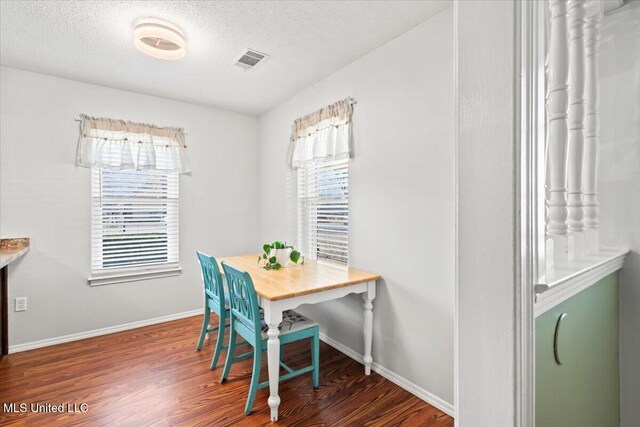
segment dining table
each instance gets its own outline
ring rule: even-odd
[[[372,363],[373,313],[373,301],[376,295],[376,281],[380,279],[379,275],[341,265],[306,258],[302,264],[292,264],[277,270],[266,270],[261,263],[256,262],[261,256],[254,254],[218,258],[219,263],[224,262],[236,268],[246,271],[251,276],[260,304],[264,311],[264,319],[268,327],[267,355],[268,359],[269,393],[268,404],[270,408],[272,421],[278,421],[278,410],[281,400],[278,393],[280,369],[280,357],[279,326],[282,321],[283,312],[305,304],[315,304],[341,298],[350,294],[361,294],[363,301],[364,369],[366,375],[370,375]]]

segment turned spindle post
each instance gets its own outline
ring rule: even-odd
[[[550,16],[550,25],[549,48],[547,66],[547,115],[548,119],[547,136],[547,152],[546,165],[548,177],[548,187],[547,235],[553,244],[546,246],[553,251],[547,250],[547,257],[556,260],[566,260],[568,255],[567,196],[567,159],[568,127],[567,123],[568,113],[568,87],[569,59],[567,31],[567,0],[549,0]]]
[[[586,13],[586,0],[571,0],[568,7],[569,23],[569,111],[568,116],[569,128],[567,186],[568,216],[568,229],[571,236],[573,236],[574,254],[578,256],[584,255],[584,233],[585,229],[583,205],[583,187],[582,183],[584,154],[585,82],[585,61],[584,28]],[[568,257],[572,259],[572,253]]]
[[[599,139],[599,84],[598,61],[599,27],[601,16],[599,12],[587,18],[585,29],[585,105],[586,109],[585,122],[585,135],[583,181],[583,197],[585,224],[586,231],[585,236],[585,252],[589,254],[597,253],[599,249],[599,233],[597,187],[597,178]]]

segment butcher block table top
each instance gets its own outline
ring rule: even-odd
[[[244,255],[218,258],[219,263],[224,262],[250,274],[258,295],[271,301],[280,300],[305,295],[367,282],[373,282],[380,279],[380,275],[346,267],[336,266],[306,259],[302,265],[291,263],[286,267],[279,270],[266,270],[256,263],[260,254]],[[220,264],[221,273],[225,273]]]

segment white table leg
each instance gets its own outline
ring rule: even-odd
[[[364,311],[364,355],[363,359],[365,367],[365,374],[370,376],[371,370],[371,366],[373,361],[372,356],[372,344],[373,322],[373,304],[372,302],[375,297],[375,283],[369,283],[367,287],[367,292],[363,294],[364,305],[363,303]]]
[[[268,402],[271,412],[271,421],[278,421],[278,409],[280,402],[280,398],[278,394],[280,362],[280,342],[278,337],[280,333],[278,327],[282,320],[282,310],[277,303],[264,300],[263,305],[265,316],[265,321],[269,327],[267,334],[269,338],[267,343],[269,383],[270,395]]]

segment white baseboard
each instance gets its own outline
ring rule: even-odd
[[[47,339],[9,346],[9,353],[15,353],[40,348],[89,338],[113,333],[142,327],[166,322],[194,316],[203,313],[203,308],[189,311],[160,317],[134,322],[108,327]]]
[[[388,380],[394,383],[412,394],[453,417],[454,415],[454,406],[411,382],[388,369],[380,365],[374,361],[372,365],[372,370],[376,372]],[[345,345],[329,337],[325,333],[321,332],[319,337],[322,341],[348,356],[360,363],[363,363],[363,356]]]

